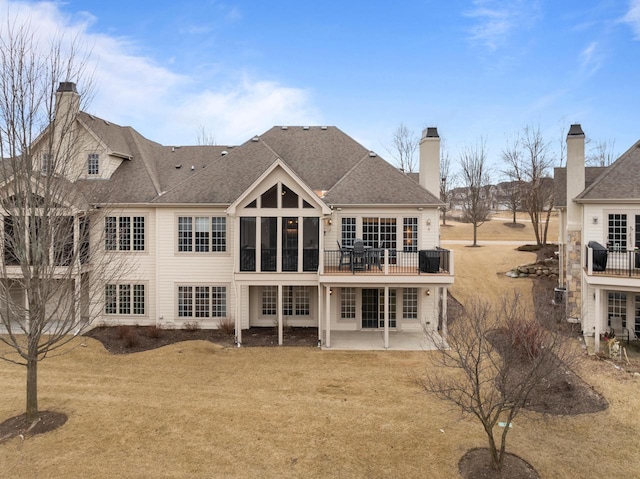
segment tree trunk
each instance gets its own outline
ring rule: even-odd
[[[485,428],[488,436],[489,448],[490,453],[492,462],[492,466],[497,470],[500,471],[502,467],[502,460],[503,456],[498,450],[496,446],[495,440],[493,436],[493,432],[488,430]]]
[[[37,375],[38,363],[37,356],[30,354],[27,363],[26,398],[26,422],[29,424],[36,420],[38,416]]]
[[[477,246],[477,223],[473,223],[473,242],[472,246]]]

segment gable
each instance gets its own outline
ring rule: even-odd
[[[625,201],[640,202],[640,141],[638,141],[628,150],[616,160],[613,164],[576,198],[577,202],[620,201]]]
[[[330,214],[330,210],[326,204],[278,158],[265,173],[259,177],[228,209],[228,214],[235,214],[240,210],[254,209],[267,210],[289,210],[293,212],[303,210],[308,213],[315,210],[315,214],[319,216]]]

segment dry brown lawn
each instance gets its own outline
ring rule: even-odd
[[[461,244],[446,243],[447,240],[468,241],[473,237],[472,225],[452,220],[447,220],[447,225],[441,227],[441,238],[446,248],[454,251],[455,283],[450,289],[451,294],[464,304],[472,297],[479,295],[490,300],[498,300],[506,294],[517,291],[525,301],[532,302],[532,284],[530,280],[515,280],[505,276],[506,272],[518,265],[535,262],[536,253],[516,251],[519,244],[535,244],[535,236],[527,214],[518,214],[517,222],[525,227],[515,228],[504,225],[512,219],[509,213],[499,213],[492,220],[485,223],[478,229],[479,247],[470,247],[469,243]],[[554,217],[549,226],[549,239],[557,237],[557,216]],[[494,240],[518,242],[516,244],[491,244]]]
[[[517,223],[522,227],[510,227],[506,225],[512,222],[512,217],[511,213],[505,212],[500,212],[492,215],[491,219],[478,228],[478,239],[480,242],[484,240],[515,240],[527,243],[535,244],[535,235],[528,214],[522,213],[517,213]],[[441,227],[441,240],[471,240],[473,236],[472,224],[464,223],[454,220],[447,219],[447,225]],[[552,243],[557,242],[558,234],[557,214],[553,212],[549,223],[548,238],[548,242]]]
[[[0,444],[0,477],[44,478],[199,478],[224,477],[457,478],[457,461],[470,448],[485,446],[485,436],[477,421],[463,418],[445,403],[424,395],[411,378],[425,369],[427,352],[357,352],[323,351],[316,348],[224,348],[202,341],[185,342],[131,355],[110,355],[97,340],[80,337],[64,355],[47,359],[40,367],[40,408],[67,413],[69,421],[57,431],[25,439],[15,438]],[[599,414],[567,417],[544,417],[533,413],[518,418],[510,435],[508,450],[530,462],[543,478],[634,477],[640,469],[640,455],[637,450],[640,433],[640,381],[613,368],[611,364],[584,357],[579,374],[608,399],[611,408]],[[514,286],[523,291],[531,290],[530,280],[510,280],[497,273],[532,257],[530,253],[515,253],[511,247],[456,248],[456,293],[465,298],[474,290],[487,295],[502,295]],[[24,369],[0,362],[0,421],[24,411]]]

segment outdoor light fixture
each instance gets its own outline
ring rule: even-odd
[[[430,218],[426,220],[427,227],[428,226],[432,225],[431,224],[431,220]]]

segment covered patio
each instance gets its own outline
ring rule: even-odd
[[[361,330],[357,331],[331,331],[331,347],[322,346],[322,350],[366,350],[415,351],[428,351],[437,349],[433,341],[423,332],[389,331],[389,347],[385,349],[384,331],[380,330]],[[440,336],[436,333],[435,337],[441,341]]]

